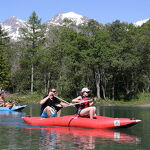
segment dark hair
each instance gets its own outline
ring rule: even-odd
[[[49,93],[51,90],[51,88],[49,88],[48,91]]]
[[[48,94],[50,91],[53,91],[51,90],[56,88],[49,88],[48,90]]]

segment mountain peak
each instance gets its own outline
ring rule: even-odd
[[[26,22],[20,19],[15,16],[13,16],[9,18],[3,22],[3,25],[12,26],[12,25],[23,24]]]
[[[74,12],[69,12],[65,13],[60,13],[55,16],[46,22],[45,23],[47,27],[51,25],[54,26],[61,26],[67,24],[64,21],[65,19],[70,20],[77,25],[81,24],[86,23],[90,20],[89,18],[81,15]],[[2,29],[6,31],[10,37],[12,41],[17,41],[19,38],[21,34],[19,29],[21,28],[19,27],[23,27],[27,25],[27,22],[20,19],[15,16],[13,16],[9,18],[8,19],[1,23],[0,24],[2,27]],[[138,21],[134,23],[132,23],[136,26],[140,26],[144,24],[145,23],[150,20],[150,19],[143,19],[145,20]],[[50,28],[45,29],[48,31],[49,29]],[[68,25],[72,25],[71,23]],[[73,25],[72,27],[74,27]]]
[[[83,16],[73,12],[70,12],[66,13],[61,13],[61,14],[64,20],[65,18],[70,19],[68,18],[72,19],[77,19],[81,18],[79,19],[83,18]]]
[[[1,24],[3,29],[7,32],[8,32],[11,39],[16,41],[18,38],[19,36],[20,38],[20,30],[19,32],[20,27],[24,27],[26,24],[26,22],[22,20],[17,18],[16,16],[13,16],[9,18],[2,23]]]
[[[81,24],[87,21],[88,20],[90,20],[86,17],[73,12],[69,12],[67,13],[59,13],[59,14],[55,16],[51,19],[46,22],[47,25],[60,25],[64,23],[62,22],[66,19],[73,21],[76,25],[77,25]]]

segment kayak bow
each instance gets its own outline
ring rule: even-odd
[[[28,105],[21,105],[19,106],[6,107],[0,107],[0,111],[20,111],[26,107]]]

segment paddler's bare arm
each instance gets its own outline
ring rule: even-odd
[[[96,99],[94,98],[92,102],[90,102],[90,106],[92,106],[96,103]]]
[[[44,99],[40,100],[40,103],[41,105],[45,103],[49,98],[49,96],[45,97]]]
[[[49,92],[48,96],[44,98],[41,100],[40,101],[41,106],[43,104],[50,98],[50,100],[53,96],[53,93],[51,92]]]
[[[77,96],[79,97],[73,99],[72,102],[77,103],[82,101],[82,97],[81,96]]]

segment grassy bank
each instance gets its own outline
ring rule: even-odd
[[[125,106],[138,106],[146,104],[150,104],[150,93],[141,93],[139,94],[137,99],[133,99],[129,101],[121,100],[114,100],[114,101],[109,99],[101,100],[100,100],[97,102],[101,105],[110,105]]]
[[[150,93],[141,93],[138,95],[138,99],[134,99],[129,101],[118,100],[114,100],[114,101],[109,99],[101,100],[97,100],[97,104],[100,105],[106,105],[110,106],[111,105],[126,106],[134,106],[146,104],[150,103]],[[19,103],[39,103],[40,99],[42,99],[43,95],[44,94],[36,93],[30,94],[32,93],[25,94],[21,94],[15,93],[17,94],[7,94],[6,100],[13,100]],[[65,98],[64,100],[66,100]]]
[[[32,93],[24,94],[17,93],[13,94],[8,94],[7,93],[6,100],[12,100],[17,102],[18,103],[38,103],[43,96],[42,94],[38,93],[34,92],[36,93],[30,94]]]

